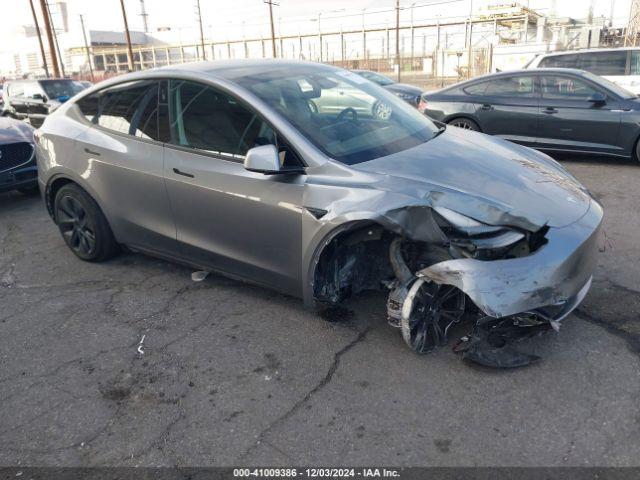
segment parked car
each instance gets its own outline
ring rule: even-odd
[[[439,91],[423,95],[420,110],[432,118],[459,127],[494,135],[544,151],[573,152],[639,159],[640,119],[640,101],[636,95],[605,79],[584,71],[568,69],[539,69],[492,74],[457,84]]]
[[[393,94],[340,68],[307,62],[246,60],[187,64],[128,74],[103,82],[72,99],[47,118],[36,134],[40,182],[48,210],[73,254],[85,261],[104,261],[117,253],[119,244],[203,269],[213,270],[303,298],[308,305],[334,305],[366,289],[390,290],[386,313],[411,348],[422,353],[445,343],[451,324],[460,321],[465,310],[476,317],[476,337],[465,355],[487,365],[514,366],[528,363],[533,357],[508,350],[496,355],[483,330],[490,327],[492,335],[507,339],[555,326],[575,308],[589,290],[603,210],[582,185],[549,156],[498,138],[454,128],[441,128]],[[344,95],[339,112],[316,111],[309,103],[344,82],[359,95]],[[384,116],[356,110],[363,98],[387,112]]]
[[[355,73],[383,87],[413,106],[416,108],[420,100],[420,97],[423,92],[422,89],[412,85],[400,83],[397,82],[384,75],[368,70],[351,70]]]
[[[18,190],[25,194],[36,193],[38,189],[37,178],[37,169],[33,139],[33,128],[26,123],[10,118],[0,117],[0,193],[12,190]]]
[[[5,101],[3,115],[21,119],[27,119],[35,127],[39,127],[47,115],[54,111],[64,102],[87,87],[83,82],[67,79],[55,79],[37,80],[32,79],[28,80],[18,80],[5,83],[4,97]]]
[[[540,68],[568,68],[584,70],[607,79],[636,94],[640,94],[640,47],[591,49],[578,51],[558,52],[538,55],[524,67],[529,69]]]

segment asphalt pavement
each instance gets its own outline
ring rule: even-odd
[[[448,347],[423,357],[407,350],[398,331],[386,324],[384,298],[371,293],[349,302],[345,309],[322,315],[304,309],[299,300],[212,274],[202,282],[192,282],[190,269],[131,252],[101,265],[81,262],[67,249],[39,199],[14,193],[0,194],[0,465],[111,466],[330,465],[465,466],[640,466],[640,165],[600,159],[564,159],[564,164],[604,203],[607,241],[590,294],[578,311],[564,322],[560,331],[532,340],[527,350],[543,357],[542,362],[516,370],[494,370],[468,365]]]

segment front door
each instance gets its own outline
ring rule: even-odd
[[[621,114],[619,102],[587,81],[572,76],[554,75],[545,75],[540,77],[541,97],[540,106],[541,122],[539,147],[551,149],[624,154],[623,148],[618,146],[618,137],[620,128]],[[605,102],[594,102],[589,100],[597,93],[603,93],[606,97]]]
[[[273,129],[252,110],[233,97],[210,86],[190,81],[170,80],[168,92],[171,141],[165,147],[165,174],[167,187],[177,226],[177,236],[185,257],[197,264],[266,285],[291,294],[300,295],[301,282],[302,214],[301,207],[305,175],[266,175],[245,170],[243,166],[244,156],[249,149],[263,144],[275,144],[282,148],[282,139],[277,137]],[[291,152],[281,148],[281,159],[284,163],[293,164],[299,161]]]
[[[539,122],[539,107],[534,75],[515,75],[513,76],[500,76],[493,80],[487,81],[488,85],[481,96],[477,97],[476,115],[480,122],[483,133],[494,135],[525,145],[535,145],[538,136]]]

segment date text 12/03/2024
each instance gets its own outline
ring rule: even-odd
[[[291,468],[238,468],[233,470],[233,476],[237,478],[245,477],[262,478],[296,478],[298,477],[309,478],[399,478],[400,474],[397,470],[384,468],[305,468],[301,469]]]

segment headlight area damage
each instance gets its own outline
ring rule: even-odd
[[[471,318],[474,329],[453,348],[470,361],[493,367],[516,367],[526,365],[540,358],[517,350],[512,343],[551,329],[558,330],[560,323],[582,300],[589,289],[594,268],[602,213],[601,207],[592,199],[587,212],[575,222],[561,228],[544,226],[529,229],[521,227],[527,222],[510,221],[510,225],[488,225],[443,207],[411,206],[386,212],[365,224],[358,222],[331,238],[318,258],[313,280],[313,293],[316,301],[335,304],[364,290],[388,288],[387,314],[390,324],[399,328],[407,345],[417,352],[424,353],[447,344],[452,325]]]

